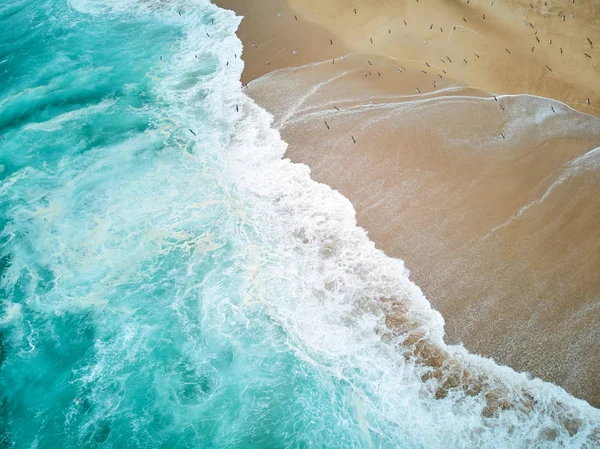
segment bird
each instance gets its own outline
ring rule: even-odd
[[[585,56],[591,59],[592,58],[589,54],[585,53],[584,54]]]
[[[355,140],[354,136],[351,136],[354,143],[355,145],[356,143],[356,138]]]
[[[512,54],[511,53],[506,47],[505,49],[508,54]]]
[[[195,137],[196,135],[196,133],[191,129],[189,129],[190,133],[192,133]]]
[[[421,93],[418,87],[416,87],[416,91],[419,93]]]
[[[553,106],[551,106],[551,109],[554,114],[555,112],[555,108],[554,110]]]
[[[500,135],[501,135],[504,140],[505,138],[505,137],[503,133],[500,133]]]
[[[552,69],[547,65],[545,65],[546,68],[551,72],[552,72]]]
[[[338,107],[334,106],[333,105],[334,109],[337,109],[335,110],[339,112],[340,110]]]
[[[330,128],[326,121],[324,121],[325,125],[329,131]]]

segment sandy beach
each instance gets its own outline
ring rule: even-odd
[[[596,40],[600,46],[600,5],[566,2],[453,2],[321,1],[312,0],[266,1],[220,0],[215,3],[245,16],[238,33],[244,44],[246,92],[274,116],[274,125],[288,144],[287,158],[308,164],[315,179],[337,189],[355,205],[358,224],[368,230],[370,238],[389,255],[404,259],[412,278],[446,320],[447,343],[461,343],[471,351],[556,384],[595,406],[600,406],[600,389],[596,372],[600,359],[600,214],[600,78]]]

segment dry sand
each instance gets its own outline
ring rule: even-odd
[[[600,8],[578,2],[538,2],[532,7],[515,2],[453,2],[319,1],[315,0],[263,1],[222,0],[216,3],[246,16],[238,32],[245,45],[245,83],[279,67],[308,66],[272,72],[251,83],[247,92],[275,116],[275,123],[290,146],[286,155],[311,167],[314,178],[339,190],[354,203],[359,223],[387,254],[404,259],[418,285],[445,318],[448,343],[463,342],[468,349],[557,384],[594,405],[600,406],[600,387],[596,370],[600,362],[600,150],[600,120],[557,102],[520,93],[549,96],[589,114],[599,115],[600,89],[597,54],[585,37],[600,45]],[[497,93],[497,100],[485,91]]]
[[[240,27],[238,34],[244,43],[246,68],[243,77],[244,84],[274,69],[333,59],[352,52],[366,52],[396,58],[403,64],[410,60],[422,63],[428,62],[432,67],[425,78],[430,82],[443,70],[466,85],[486,91],[506,94],[528,93],[557,99],[577,109],[600,116],[600,3],[580,0],[543,1],[515,1],[449,0],[392,1],[380,0],[265,0],[217,0],[219,6],[232,9],[245,18]],[[585,103],[589,97],[591,107]]]

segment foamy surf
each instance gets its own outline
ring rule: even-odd
[[[144,68],[144,83],[124,69],[106,90],[74,94],[65,112],[53,104],[49,117],[34,108],[18,123],[0,116],[9,147],[1,155],[8,170],[2,182],[3,255],[1,332],[2,440],[10,447],[309,447],[593,447],[599,443],[599,412],[553,385],[535,380],[443,342],[443,320],[409,278],[403,263],[380,252],[357,225],[351,203],[334,190],[311,180],[308,167],[283,159],[286,145],[271,125],[272,118],[241,92],[242,45],[234,34],[240,19],[205,2],[76,2],[56,16],[68,18],[71,27],[99,27],[90,38],[99,39],[103,26],[115,33],[124,28],[149,33],[125,45],[107,38],[102,44],[133,59],[148,50],[151,57],[134,62]],[[99,64],[108,54],[90,52],[90,64]],[[16,149],[28,148],[29,159],[15,158]],[[9,110],[25,109],[16,95]],[[67,75],[60,95],[70,94]],[[51,147],[64,140],[74,147]],[[149,37],[156,47],[144,50]]]
[[[278,247],[277,253],[289,255],[263,274],[260,284],[273,289],[276,285],[287,292],[263,293],[265,297],[288,297],[284,303],[270,303],[271,314],[284,323],[300,354],[333,376],[343,378],[370,400],[361,402],[361,413],[389,423],[386,435],[395,434],[398,441],[408,441],[409,446],[444,447],[450,442],[455,447],[542,447],[567,444],[594,447],[598,434],[597,412],[585,403],[571,397],[558,387],[535,380],[465,351],[462,347],[446,346],[443,342],[443,320],[430,306],[418,288],[411,282],[401,261],[388,258],[369,241],[364,231],[356,226],[354,211],[346,199],[326,186],[308,180],[309,172],[306,167],[279,160],[284,148],[278,150],[271,162],[263,162],[258,170],[248,171],[264,157],[264,139],[270,134],[273,141],[272,148],[280,147],[277,133],[267,130],[252,130],[252,135],[238,128],[237,136],[244,136],[233,144],[237,167],[232,171],[242,173],[246,189],[255,194],[249,204],[265,204],[260,214],[266,221],[267,239],[277,238],[270,247]],[[257,117],[250,123],[264,123],[268,118],[262,111],[256,110]],[[586,428],[586,436],[577,442],[573,430]],[[248,148],[248,142],[256,142],[254,148]],[[437,430],[430,434],[433,422]],[[304,259],[296,266],[298,257]]]

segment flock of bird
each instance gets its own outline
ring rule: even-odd
[[[533,36],[538,44],[542,44],[539,37],[540,30],[536,28],[532,22],[523,22],[523,26],[528,26],[533,30]],[[582,57],[592,59],[591,51],[595,48],[592,40],[586,36],[586,43],[589,47],[589,52],[582,52]],[[369,67],[362,72],[364,77],[374,76],[371,70],[372,65],[371,59],[367,61]],[[449,64],[454,64],[449,55],[445,55],[444,58],[439,59],[445,67]],[[420,70],[423,74],[428,75],[427,69],[432,69],[432,66],[427,61],[423,61],[426,67]],[[436,74],[441,80],[447,74],[447,70],[438,68],[442,72]],[[562,23],[566,21],[566,15],[562,9],[558,15],[562,19]],[[502,111],[505,111],[505,106],[498,102],[498,97],[493,95],[494,100],[497,102]],[[407,69],[403,66],[396,69],[398,73],[404,73]],[[552,73],[553,69],[548,65],[544,63],[544,67],[548,72]],[[433,91],[438,87],[435,79],[431,83]],[[418,94],[422,94],[419,86],[415,86],[415,90]],[[505,52],[509,55],[513,55],[509,48],[505,48]],[[588,96],[584,102],[588,105],[592,104]],[[477,59],[481,58],[480,54],[474,53],[473,56]],[[360,14],[356,8],[352,10],[355,15]],[[482,13],[481,20],[486,20],[486,14]],[[469,60],[462,58],[462,62],[467,65]],[[563,47],[559,47],[560,55],[564,53]],[[431,23],[428,28],[433,30],[435,24]],[[369,43],[374,44],[373,38],[369,36]],[[555,107],[550,106],[552,113],[556,113]],[[505,133],[499,133],[502,139],[506,138]],[[457,25],[452,25],[452,31],[457,30]],[[548,45],[552,45],[553,39],[548,39]],[[443,33],[443,26],[439,26],[440,33]],[[408,26],[407,20],[403,20],[404,26]],[[329,39],[330,45],[333,45],[333,39]],[[531,9],[535,9],[533,4],[529,4]],[[467,24],[467,19],[463,17],[463,22]],[[392,34],[392,29],[388,29],[388,34]],[[535,45],[531,49],[532,54],[535,50]],[[381,76],[381,72],[378,70],[376,75]],[[352,136],[353,143],[356,143],[356,139]],[[470,0],[466,0],[466,5],[470,4]],[[494,1],[490,1],[490,6],[494,5]],[[458,26],[464,32],[464,26]],[[331,127],[325,122],[327,129]],[[335,58],[331,62],[335,65]],[[548,6],[546,1],[543,6]],[[571,3],[575,3],[575,0],[571,0]],[[545,13],[544,18],[549,17]],[[574,18],[573,13],[570,17]],[[333,107],[339,111],[337,107]],[[416,0],[417,4],[420,1]]]
[[[448,73],[446,69],[450,70],[450,68],[462,59],[462,63],[466,66],[469,62],[466,56],[454,62],[449,55],[445,55],[440,58],[444,68],[434,67],[427,61],[423,61],[424,67],[419,71],[426,75],[433,75],[442,80]],[[365,78],[372,76],[376,73],[377,77],[381,77],[381,70],[375,70],[373,64],[369,58],[366,61],[368,65],[362,73]],[[589,59],[593,59],[594,42],[588,37],[586,37],[586,46],[587,50],[582,53],[581,57]],[[532,22],[524,22],[521,25],[530,27],[537,44],[541,44],[540,36],[542,35]],[[455,31],[458,29],[465,33],[465,24],[468,22],[466,17],[462,17],[463,24],[457,25],[452,25],[451,30]],[[429,31],[439,28],[440,32],[444,33],[444,27],[430,22],[428,26]],[[564,8],[557,15],[565,23],[567,18]],[[544,20],[550,16],[547,11],[548,3],[546,0],[544,4],[546,11],[542,13]],[[500,102],[498,102],[498,98],[495,94],[493,98],[504,112],[506,107]],[[554,73],[553,68],[549,64],[544,64],[544,68],[550,73]],[[431,82],[432,90],[437,89],[437,83],[435,77]],[[403,66],[396,69],[397,73],[404,73],[407,69]],[[473,53],[474,61],[479,60],[483,57],[477,53]],[[561,56],[565,52],[563,47],[556,45]],[[489,20],[485,13],[481,13],[481,21]],[[422,87],[415,86],[415,90],[418,94],[422,93]],[[509,56],[513,54],[510,48],[506,47],[504,49]],[[355,16],[360,14],[358,9],[354,7],[353,12]],[[591,105],[590,97],[586,97],[585,102],[587,105]],[[329,38],[329,45],[334,46],[334,38]],[[372,46],[374,42],[372,37],[368,37],[369,42]],[[548,39],[548,45],[553,45],[553,38]],[[505,133],[499,133],[503,140],[506,138]],[[535,43],[530,52],[534,53],[536,49]],[[534,10],[536,9],[533,4],[529,4],[530,9]],[[408,26],[408,22],[404,18],[403,22],[404,26]],[[298,54],[297,50],[292,50],[293,56]],[[392,34],[392,30],[390,27],[387,34]],[[325,120],[325,126],[330,129],[329,125]],[[490,1],[490,6],[494,6],[494,1]],[[271,64],[270,60],[266,59],[267,65]],[[298,21],[298,17],[295,15],[293,20]],[[335,64],[336,60],[334,57],[331,64]],[[466,4],[469,5],[471,0],[466,0]],[[575,3],[575,0],[570,0],[571,5]],[[557,111],[551,106],[552,113]],[[351,136],[354,143],[356,143],[355,137]],[[252,42],[252,46],[257,47],[256,43]],[[339,113],[339,108],[334,107]],[[571,12],[571,18],[575,18]],[[420,0],[415,0],[418,4]],[[424,44],[429,44],[425,40]],[[344,59],[343,55],[340,59]]]

